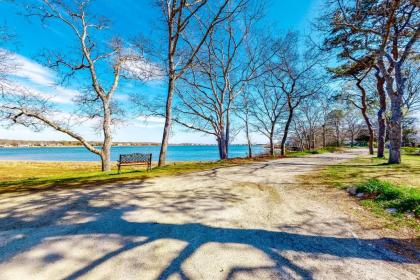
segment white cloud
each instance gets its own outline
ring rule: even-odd
[[[160,67],[156,64],[148,60],[134,50],[129,48],[125,50],[127,57],[130,57],[130,59],[124,62],[123,67],[126,76],[144,81],[159,81],[163,79],[164,73]]]
[[[39,97],[40,99],[47,100],[54,103],[59,104],[72,104],[75,97],[79,95],[78,91],[61,87],[62,86],[51,87],[41,90],[32,85],[25,85],[25,83],[19,83],[15,81],[11,81],[2,85],[5,91],[9,91],[15,95],[20,96],[26,96]]]
[[[140,115],[142,116],[138,116],[136,119],[143,122],[157,123],[162,124],[165,122],[165,118],[161,117],[152,116]]]
[[[37,63],[32,60],[22,56],[18,54],[14,54],[16,69],[11,74],[14,76],[28,80],[38,85],[45,86],[53,86],[55,83],[55,74],[49,69]]]
[[[8,85],[10,89],[20,89],[21,92],[30,92],[31,94],[58,104],[72,104],[74,99],[81,94],[76,90],[57,85],[55,81],[56,77],[55,73],[51,70],[30,59],[18,54],[13,53],[13,65],[9,68],[13,69],[7,74],[11,77]],[[20,93],[16,92],[14,93],[18,94]]]

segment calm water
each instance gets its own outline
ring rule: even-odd
[[[100,160],[98,156],[88,151],[83,147],[38,147],[34,148],[0,148],[0,160],[32,160],[55,161],[95,161]],[[210,161],[219,159],[217,146],[169,146],[168,150],[167,159],[169,161]],[[160,149],[160,146],[131,146],[129,147],[113,147],[111,151],[113,161],[117,161],[119,154],[136,153],[153,153],[153,161],[157,161]],[[230,148],[229,157],[243,157],[247,155],[247,146],[233,145]],[[257,145],[253,147],[253,153],[255,154],[262,153],[265,147]]]

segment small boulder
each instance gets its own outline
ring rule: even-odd
[[[353,196],[357,194],[357,188],[355,187],[349,187],[348,189],[347,187],[347,191],[350,195],[354,195]]]
[[[386,209],[385,210],[385,211],[392,214],[393,213],[397,213],[398,211],[398,209],[394,208],[388,208]]]
[[[357,192],[356,197],[361,198],[363,198],[365,196],[364,193],[358,193]]]
[[[415,218],[415,214],[411,212],[410,213],[406,213],[406,217],[412,219],[410,218]]]

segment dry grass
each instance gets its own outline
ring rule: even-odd
[[[32,178],[43,178],[51,176],[64,176],[73,174],[78,173],[87,172],[85,173],[93,172],[97,172],[100,168],[100,164],[96,162],[44,162],[36,161],[32,162],[28,161],[0,161],[0,181],[7,181],[20,180]]]
[[[44,190],[59,187],[71,188],[76,187],[92,187],[103,184],[135,180],[142,180],[148,178],[161,176],[181,174],[216,168],[241,164],[247,164],[266,159],[258,158],[251,159],[241,158],[227,160],[214,162],[197,162],[175,163],[162,167],[155,167],[149,172],[146,171],[144,166],[137,166],[123,167],[122,173],[118,174],[114,165],[113,171],[107,172],[100,172],[100,167],[99,163],[84,162],[44,162],[0,161],[0,193],[23,191],[29,191]]]
[[[420,156],[406,155],[403,158],[403,163],[399,165],[389,165],[385,159],[381,159],[368,157],[360,157],[357,159],[352,161],[329,167],[320,174],[322,180],[326,183],[332,184],[338,187],[345,187],[358,184],[371,179],[384,180],[397,185],[403,185],[409,187],[420,188]]]

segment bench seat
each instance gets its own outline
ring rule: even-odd
[[[151,169],[152,154],[132,153],[134,154],[120,154],[119,159],[117,164],[118,168],[118,173],[122,172],[121,171],[121,166],[142,165],[146,165],[147,167],[147,171],[150,171]]]

